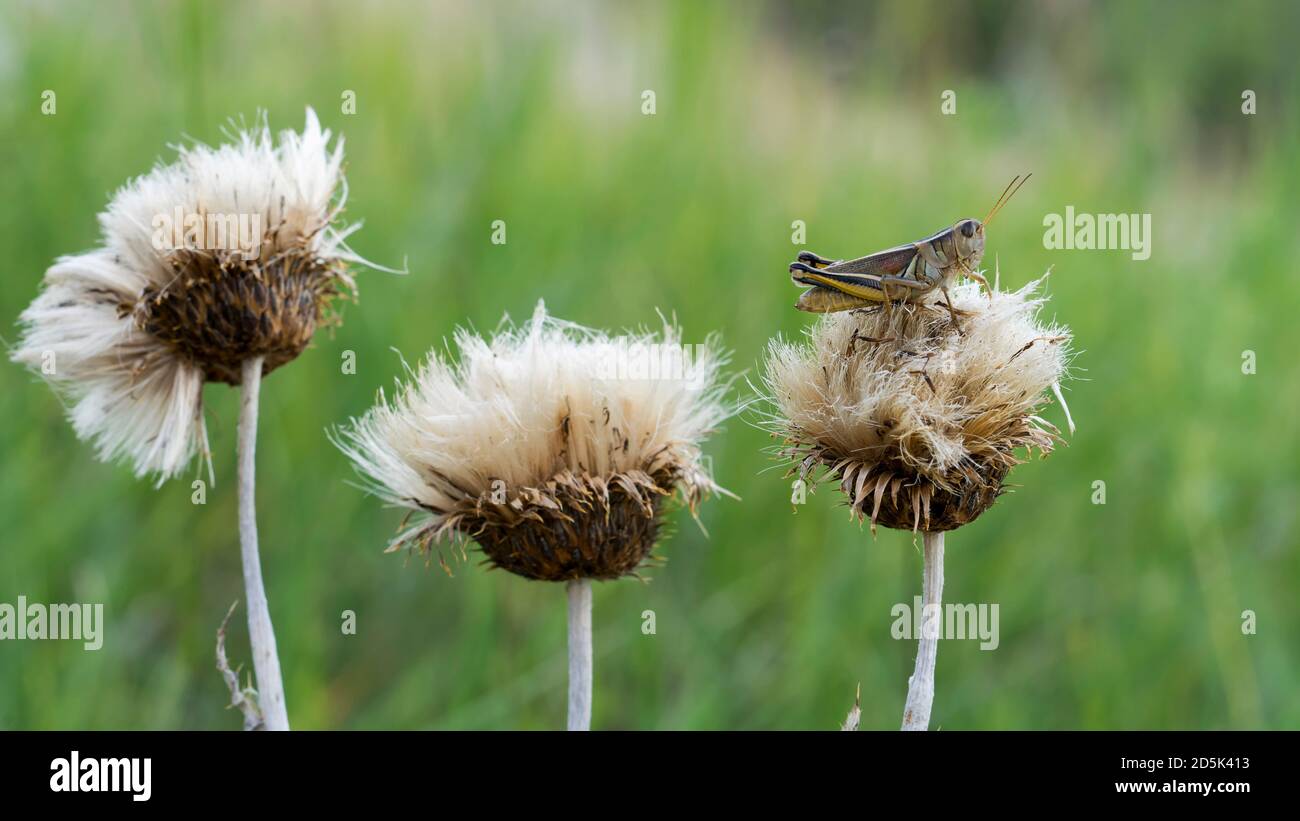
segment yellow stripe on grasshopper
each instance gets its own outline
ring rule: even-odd
[[[800,274],[800,280],[806,282],[811,281],[829,290],[870,302],[885,302],[885,297],[880,287],[880,278],[872,275],[861,275],[837,274],[833,277],[805,271]],[[860,280],[863,284],[855,284],[850,280]]]

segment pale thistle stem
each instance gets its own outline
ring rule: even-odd
[[[258,409],[263,357],[257,356],[242,363],[241,382],[241,404],[238,428],[238,518],[243,572],[247,603],[249,637],[260,707],[266,730],[289,730],[283,685],[272,624],[260,566],[255,507],[255,455]]]
[[[592,697],[592,590],[590,579],[576,579],[567,582],[566,588],[568,603],[568,654],[569,666],[568,715],[567,730],[590,730]]]
[[[909,681],[909,686],[901,729],[923,731],[928,729],[934,693],[934,682],[937,648],[942,620],[942,606],[944,532],[924,532],[923,537],[923,590],[922,595],[923,615],[914,672]]]

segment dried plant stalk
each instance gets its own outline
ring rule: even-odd
[[[590,729],[593,683],[592,608],[592,590],[590,579],[575,579],[566,584],[568,603],[568,648],[569,656],[568,731],[585,731]]]
[[[258,690],[258,699],[266,730],[289,730],[282,679],[270,613],[261,573],[255,509],[255,453],[259,397],[263,359],[259,355],[243,362],[241,377],[241,405],[238,429],[238,516],[242,563],[248,609],[249,638]]]
[[[230,668],[225,649],[225,640],[228,623],[238,604],[237,599],[228,610],[217,631],[215,652],[216,666],[231,694],[231,701],[228,707],[239,709],[244,717],[244,730],[262,730],[264,726],[259,707],[255,701],[256,691],[250,687],[241,687],[239,683],[238,671]]]
[[[921,634],[918,638],[918,650],[913,674],[910,678],[901,731],[923,731],[928,729],[935,688],[935,673],[938,641],[940,637],[943,580],[944,532],[925,532],[923,539],[923,614]]]
[[[861,687],[859,682],[856,692],[854,703],[841,726],[841,731],[855,731],[859,729],[861,718]]]

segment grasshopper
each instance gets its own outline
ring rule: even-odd
[[[937,288],[942,294],[954,326],[958,326],[957,312],[952,305],[947,288],[959,273],[976,280],[989,289],[988,281],[975,270],[982,258],[985,244],[985,228],[1031,175],[1020,178],[1018,174],[1004,190],[984,220],[966,218],[927,238],[850,260],[830,260],[810,252],[801,252],[789,269],[795,284],[810,286],[798,299],[795,307],[806,312],[827,313],[864,308],[877,304],[891,305],[896,302],[918,303]]]

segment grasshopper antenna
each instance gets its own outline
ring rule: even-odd
[[[1023,179],[1018,175],[1009,183],[982,222],[986,227],[1002,208],[1020,189],[1028,179],[1032,176],[1032,172],[1026,175]]]
[[[1018,174],[1004,189],[999,196],[984,219],[980,221],[985,224],[996,211],[999,204],[1001,204],[1007,193],[1011,188],[1020,179]]]

